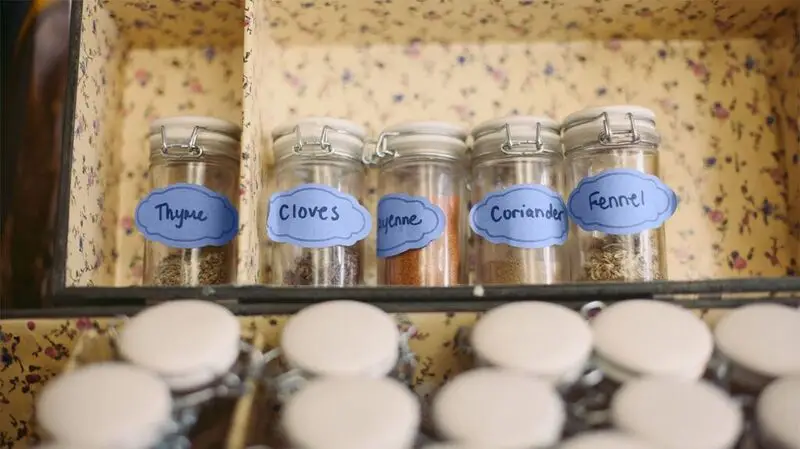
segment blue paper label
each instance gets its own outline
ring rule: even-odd
[[[568,219],[565,205],[560,195],[554,191],[542,185],[526,184],[513,186],[507,189],[488,194],[471,209],[469,218],[471,227],[476,234],[495,244],[504,244],[521,248],[540,248],[562,244],[566,241],[568,233]]]
[[[287,243],[306,248],[322,248],[340,245],[351,246],[369,235],[372,225],[370,213],[352,196],[326,185],[316,184],[304,184],[293,189],[273,194],[270,200],[267,222],[267,231],[270,239],[277,242]]]
[[[238,212],[228,198],[200,185],[179,183],[152,190],[138,205],[135,211],[135,220],[137,228],[148,240],[159,242],[170,247],[185,249],[224,245],[234,238],[238,232]]]
[[[409,250],[423,248],[443,234],[446,222],[445,214],[441,208],[433,204],[425,198],[400,194],[390,194],[382,197],[378,203],[377,212],[378,226],[376,248],[378,257],[385,258],[397,255]]]
[[[567,203],[570,216],[582,229],[620,235],[631,234],[659,227],[676,212],[678,201],[677,195],[657,177],[629,169],[611,169],[583,179],[570,195]]]

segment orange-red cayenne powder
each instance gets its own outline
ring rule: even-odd
[[[457,196],[442,196],[427,199],[443,210],[446,220],[445,230],[440,237],[423,248],[406,251],[398,255],[383,259],[381,282],[383,285],[420,286],[432,287],[457,285],[463,283],[462,279],[463,265],[461,249],[462,240],[461,231],[461,198]]]

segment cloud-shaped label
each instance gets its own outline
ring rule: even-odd
[[[569,196],[567,205],[570,216],[582,229],[620,235],[632,234],[659,227],[675,213],[679,201],[675,192],[666,185],[657,177],[630,169],[611,169],[583,179]]]
[[[137,206],[135,212],[135,220],[137,228],[148,240],[155,241],[174,248],[193,248],[224,245],[234,238],[238,232],[238,212],[228,198],[200,185],[180,183],[152,190]]]
[[[516,185],[504,190],[491,193],[487,195],[471,209],[469,218],[471,227],[476,234],[495,244],[504,244],[521,248],[540,248],[562,244],[566,241],[568,233],[568,218],[565,205],[560,195],[545,186],[533,184]]]
[[[409,250],[422,248],[441,236],[445,229],[446,219],[443,210],[423,197],[411,196],[404,194],[390,194],[382,197],[378,203],[377,212],[378,217],[377,244],[377,257],[384,258],[395,256]]]
[[[306,248],[321,248],[341,245],[350,246],[367,237],[371,230],[372,222],[370,213],[352,196],[326,185],[316,184],[303,184],[293,189],[273,194],[270,200],[267,221],[267,231],[270,239],[277,242],[287,243]]]

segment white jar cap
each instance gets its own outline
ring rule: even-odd
[[[751,304],[732,311],[720,320],[713,331],[717,346],[721,353],[735,364],[752,372],[773,379],[779,377],[800,375],[800,311],[788,306],[773,304]]]
[[[611,415],[613,423],[618,429],[639,437],[663,449],[732,449],[742,431],[743,421],[742,413],[736,402],[720,389],[704,381],[692,381],[663,378],[646,378],[631,381],[622,386],[611,401]]]
[[[660,142],[660,136],[656,129],[655,114],[652,110],[637,105],[610,105],[612,106],[591,107],[571,114],[565,118],[562,127],[562,138],[564,150],[567,154],[580,149],[599,145],[602,139],[606,146],[626,145],[634,142],[634,130],[638,139],[635,144],[657,147]]]
[[[657,447],[637,437],[617,431],[606,431],[595,431],[584,433],[568,439],[557,447],[559,449],[657,449]]]
[[[423,446],[422,449],[495,449],[484,445],[477,445],[465,443],[434,443]]]
[[[756,419],[761,437],[765,443],[780,449],[800,449],[800,376],[777,380],[766,387],[758,398],[756,409]]]
[[[239,356],[241,331],[237,318],[226,308],[210,301],[194,300],[182,300],[165,302],[148,308],[132,318],[122,328],[119,338],[119,350],[122,357],[129,362],[148,369],[162,376],[173,390],[184,391],[203,387],[230,371]]]
[[[519,372],[490,368],[478,368],[457,376],[437,393],[432,404],[432,418],[438,433],[444,440],[476,444],[486,448],[509,449],[533,447],[546,447],[554,444],[559,440],[565,420],[565,408],[560,396],[549,383]]]
[[[553,154],[562,154],[560,126],[556,121],[547,117],[535,116],[526,116],[514,115],[490,120],[477,125],[471,132],[473,139],[473,157],[479,157],[487,154],[498,153],[505,151],[509,154],[517,154],[528,153],[534,150],[538,152]],[[537,142],[537,136],[542,147],[537,150],[535,144],[528,143],[517,148],[502,149],[502,144],[510,144],[509,137],[512,142]]]
[[[597,363],[606,375],[617,382],[624,382],[638,376],[655,375],[683,379],[699,379],[703,374],[713,352],[713,339],[710,331],[703,321],[691,312],[678,306],[653,300],[628,300],[610,305],[591,321]]]
[[[325,150],[318,147],[324,138],[334,152],[339,155],[360,161],[363,154],[363,146],[368,132],[362,126],[349,120],[332,117],[305,117],[300,119],[279,125],[272,131],[273,149],[277,160],[297,154],[303,154],[317,155],[324,154]],[[309,148],[303,147],[299,153],[296,152],[294,146],[302,143],[306,144]],[[302,141],[298,143],[298,134]]]
[[[371,379],[363,378],[321,378],[310,382],[288,400],[282,413],[282,428],[291,447],[307,449],[411,449],[416,441],[420,417],[420,404],[415,395],[403,384],[388,378]]]
[[[149,371],[122,363],[99,363],[60,375],[46,385],[38,399],[36,408],[38,421],[45,433],[60,444],[82,448],[115,449],[148,449],[160,442],[171,424],[172,399],[168,386],[160,379]]]
[[[516,302],[497,307],[489,311],[475,324],[470,335],[471,346],[480,362],[495,367],[521,371],[555,384],[565,384],[574,382],[580,375],[592,351],[592,334],[590,326],[580,314],[564,306],[543,302]]]
[[[344,300],[325,302],[307,307],[291,317],[283,328],[280,344],[284,358],[290,366],[316,376],[356,376],[379,377],[388,375],[396,366],[398,359],[400,335],[397,325],[392,317],[377,307],[361,302]]]

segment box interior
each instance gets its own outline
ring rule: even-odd
[[[74,131],[66,273],[66,286],[128,286],[141,284],[143,240],[133,224],[133,207],[148,190],[146,134],[149,120],[170,115],[211,115],[243,125],[242,147],[238,284],[257,284],[267,280],[259,229],[260,193],[272,161],[269,131],[284,121],[305,116],[335,115],[362,123],[374,136],[385,126],[408,120],[446,120],[471,126],[488,119],[509,114],[548,115],[558,120],[583,107],[608,104],[638,104],[655,110],[662,139],[660,177],[680,195],[680,207],[666,225],[669,280],[794,275],[800,218],[794,205],[800,197],[800,32],[797,3],[791,0],[696,2],[677,0],[435,0],[296,2],[276,0],[132,1],[84,0]],[[367,266],[374,266],[374,234],[367,242]],[[374,174],[367,206],[375,211]],[[374,273],[367,272],[368,283],[374,283]]]

